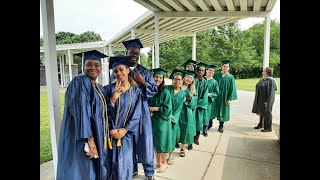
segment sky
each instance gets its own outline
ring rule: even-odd
[[[67,32],[71,32],[79,35],[80,34],[87,31],[92,31],[100,35],[103,40],[107,41],[117,34],[148,10],[148,9],[132,0],[54,0],[55,32],[57,33],[62,31]],[[264,18],[247,18],[239,21],[240,27],[243,30],[247,29],[257,23],[264,21]],[[271,13],[271,19],[275,19],[280,23],[280,0],[277,0]],[[41,10],[40,6],[40,37],[43,37]]]

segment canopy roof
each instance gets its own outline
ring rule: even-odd
[[[155,21],[154,21],[156,13],[159,17],[159,43],[166,42],[184,36],[193,36],[194,33],[218,26],[241,20],[250,17],[266,17],[271,11],[275,4],[276,0],[133,0],[145,7],[149,10],[124,29],[110,40],[107,41],[107,45],[111,44],[113,50],[116,48],[124,48],[121,42],[131,39],[131,34],[134,33],[134,37],[139,38],[144,47],[152,47],[155,42],[154,37]]]

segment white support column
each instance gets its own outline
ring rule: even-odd
[[[105,66],[106,70],[106,74],[107,78],[105,79],[107,79],[106,84],[110,84],[111,79],[110,78],[110,74],[111,76],[112,69],[109,69],[109,61],[108,64],[107,62]],[[111,43],[110,45],[109,43],[109,50],[108,48],[109,54],[109,56],[113,56],[112,47]]]
[[[42,15],[43,35],[44,45],[45,65],[46,75],[46,79],[48,98],[48,102],[50,125],[50,130],[52,147],[52,151],[54,170],[54,178],[55,180],[57,169],[57,160],[58,158],[57,149],[59,142],[59,138],[61,122],[60,107],[59,87],[58,80],[56,44],[55,34],[54,11],[54,7],[53,0],[41,0],[40,2]]]
[[[60,67],[60,83],[61,81],[60,87],[63,88],[64,87],[63,82],[63,77],[62,68],[63,68],[62,64],[61,55],[58,56]]]
[[[41,54],[40,57],[42,64],[43,65],[45,65],[44,56],[44,54]]]
[[[110,56],[114,55],[112,54],[113,52],[112,51],[112,47],[110,43],[109,48],[109,56]]]
[[[72,78],[72,73],[71,60],[71,55],[72,57],[71,52],[72,51],[68,50],[68,60],[69,64],[68,62],[69,68],[69,81],[70,79],[69,84],[71,82]]]
[[[65,56],[63,55],[61,55],[62,61],[62,66],[63,80],[63,84],[64,86],[63,87],[65,88],[67,83],[66,83],[65,68]]]
[[[265,24],[264,41],[264,49],[263,66],[263,70],[265,67],[269,67],[269,61],[270,45],[270,12],[265,18]]]
[[[155,67],[153,68],[159,68],[159,16],[156,12],[155,14]]]
[[[131,39],[135,39],[135,30],[131,28]],[[140,55],[139,57],[138,64],[142,63],[141,62],[140,59]]]
[[[154,69],[155,63],[155,62],[154,59],[155,61],[154,55],[155,49],[153,44],[152,49],[152,69]]]
[[[131,39],[135,39],[135,30],[131,28]]]
[[[194,32],[192,44],[192,60],[195,60],[196,62],[196,32]]]

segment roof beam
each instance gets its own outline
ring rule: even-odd
[[[180,0],[182,4],[183,3],[189,10],[190,11],[197,11],[197,9],[193,3],[189,3],[191,2],[188,0]]]
[[[185,12],[181,12],[175,11],[177,12],[154,12],[160,15],[158,16],[161,17],[176,17],[193,18],[197,17],[202,18],[208,17],[206,18],[213,17],[237,17],[241,18],[254,17],[265,17],[267,16],[269,12],[265,12],[263,11],[259,12],[247,11],[199,11]]]
[[[177,25],[178,24],[183,23],[190,20],[191,19],[182,19],[176,18],[175,20],[171,21],[171,22],[166,24],[159,28],[163,30],[169,29]]]
[[[255,0],[254,2],[253,11],[260,11],[261,1],[263,0]]]
[[[277,0],[269,0],[267,6],[266,7],[266,11],[271,11],[273,8],[276,1]]]
[[[247,0],[240,0],[240,7],[241,11],[247,11]]]
[[[203,0],[195,0],[195,1],[199,6],[202,10],[203,11],[209,11],[208,7],[206,5]]]
[[[160,11],[160,9],[158,7],[151,3],[147,1],[143,0],[133,0],[135,1],[141,5],[147,8],[152,11]]]
[[[233,0],[225,0],[227,7],[228,11],[233,11],[236,9],[234,7]]]
[[[166,2],[155,0],[148,0],[157,6],[161,9],[165,11],[172,11],[172,9]]]
[[[159,34],[161,34],[166,35],[164,34],[171,35],[186,36],[193,36],[193,33],[180,31],[171,31],[159,30]],[[146,29],[134,29],[135,32],[140,33],[154,34],[155,33],[154,30]]]
[[[199,25],[195,26],[189,27],[183,30],[186,31],[195,32],[196,30],[201,28],[202,27],[207,25],[210,24],[213,26],[221,21],[226,20],[224,19],[229,19],[227,18],[220,18],[218,19],[218,18],[216,19],[208,20],[200,23]]]
[[[216,12],[217,11],[222,11],[222,9],[218,1],[219,0],[210,0],[210,1],[213,6]]]
[[[179,5],[179,4],[172,0],[163,0],[175,9],[175,10],[180,11],[184,11],[183,7]]]
[[[212,25],[207,25],[197,29],[196,28],[196,32],[200,32],[206,30],[210,28],[216,27],[227,24],[237,21],[239,20],[237,19],[225,19],[227,20],[223,20],[219,22]]]
[[[179,23],[179,25],[177,25],[171,28],[171,30],[183,29],[184,27],[188,27],[190,24],[195,25],[207,20],[208,19],[192,19],[187,22],[183,23]]]

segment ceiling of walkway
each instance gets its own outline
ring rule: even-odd
[[[135,33],[135,38],[139,38],[144,46],[145,47],[152,47],[155,43],[155,37],[154,33],[155,25],[155,13],[159,14],[159,43],[166,42],[180,37],[189,36],[193,36],[194,32],[202,31],[207,29],[237,21],[251,17],[259,17],[264,18],[270,13],[275,4],[276,0],[133,0],[150,10],[142,15],[132,23],[106,43],[107,45],[111,44],[112,49],[124,48],[121,42],[131,39],[131,31]]]

